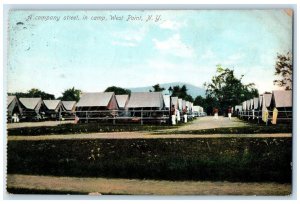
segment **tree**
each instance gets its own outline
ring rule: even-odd
[[[204,85],[206,88],[206,97],[215,100],[211,104],[219,108],[220,112],[227,110],[228,106],[233,106],[241,104],[244,101],[250,99],[259,95],[254,83],[244,84],[242,82],[243,74],[239,79],[234,75],[234,71],[227,68],[225,70],[221,65],[217,65],[217,75],[212,77],[212,81],[209,83],[205,83]]]
[[[161,92],[165,90],[166,89],[162,87],[161,88],[159,84],[154,84],[156,85],[152,86],[154,90],[152,91],[153,90],[149,90],[149,92]]]
[[[291,90],[292,88],[292,71],[293,67],[292,62],[292,56],[289,52],[285,55],[281,54],[277,54],[277,60],[275,66],[275,75],[280,77],[280,79],[277,79],[273,81],[274,85],[277,85],[281,87],[285,87],[286,90]]]
[[[10,95],[14,95],[18,98],[23,97],[39,97],[43,99],[44,100],[54,100],[55,98],[56,97],[52,94],[47,93],[40,90],[36,88],[33,88],[29,90],[28,89],[27,93],[20,92],[12,93],[7,94]]]
[[[123,95],[127,94],[130,95],[131,93],[132,92],[128,89],[121,88],[121,87],[112,86],[107,88],[106,88],[104,92],[113,92],[117,95]]]
[[[188,89],[187,91],[186,85],[184,85],[181,87],[178,85],[171,87],[168,89],[171,93],[172,92],[171,96],[174,97],[182,98],[184,100],[192,102],[194,101],[193,97],[187,93]]]
[[[66,90],[62,93],[62,97],[60,99],[64,101],[74,101],[78,102],[80,98],[81,92],[82,94],[81,90],[77,89],[76,90],[73,86],[72,88]]]

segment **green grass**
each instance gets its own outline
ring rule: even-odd
[[[194,138],[172,139],[113,139],[73,140],[66,140],[8,141],[8,164],[7,168],[8,174],[22,174],[45,175],[68,176],[91,177],[129,178],[148,179],[181,180],[242,181],[258,182],[262,181],[275,182],[291,182],[292,138],[257,138],[229,137],[227,138]]]
[[[116,124],[116,125],[100,123],[87,123],[85,124],[63,124],[56,126],[48,126],[34,127],[30,127],[14,128],[8,129],[8,136],[17,135],[21,135],[25,136],[28,135],[32,136],[39,135],[48,135],[69,134],[87,133],[102,132],[113,132],[136,131],[150,131],[167,129],[172,128],[176,128],[171,126],[165,125],[154,125],[126,124]]]
[[[209,129],[191,130],[163,130],[153,133],[154,134],[201,134],[199,135],[208,134],[254,134],[275,133],[292,133],[292,126],[291,124],[287,124],[269,125],[270,126],[253,124],[252,125],[240,127],[236,127],[216,128]]]

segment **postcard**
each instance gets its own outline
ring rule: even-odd
[[[8,14],[7,31],[7,62],[6,69],[7,91],[5,95],[7,112],[7,194],[107,195],[169,195],[218,196],[223,195],[287,196],[292,195],[292,179],[293,169],[292,150],[293,105],[292,101],[293,85],[293,9],[202,10],[10,10]]]

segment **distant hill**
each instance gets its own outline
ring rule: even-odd
[[[164,93],[166,94],[170,93],[168,92],[168,88],[171,86],[172,87],[177,85],[181,86],[186,85],[188,94],[189,94],[194,98],[200,95],[204,97],[205,95],[205,89],[200,87],[195,86],[191,84],[182,82],[171,82],[173,83],[168,83],[160,84],[160,87],[166,88],[165,89]],[[146,87],[142,87],[126,88],[129,89],[133,92],[149,92],[149,90],[153,90],[152,86],[144,86]]]

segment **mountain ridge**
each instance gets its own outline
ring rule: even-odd
[[[193,97],[194,98],[200,95],[200,96],[204,97],[205,95],[205,90],[203,87],[199,87],[191,84],[190,83],[180,82],[173,82],[169,83],[165,83],[159,84],[160,86],[161,87],[166,89],[162,92],[165,94],[167,94],[169,93],[168,89],[171,85],[171,87],[178,85],[181,86],[186,85],[187,89],[187,93]],[[153,84],[152,86],[134,87],[126,88],[134,92],[149,92],[149,90],[153,90],[153,87],[151,87],[156,84]]]

